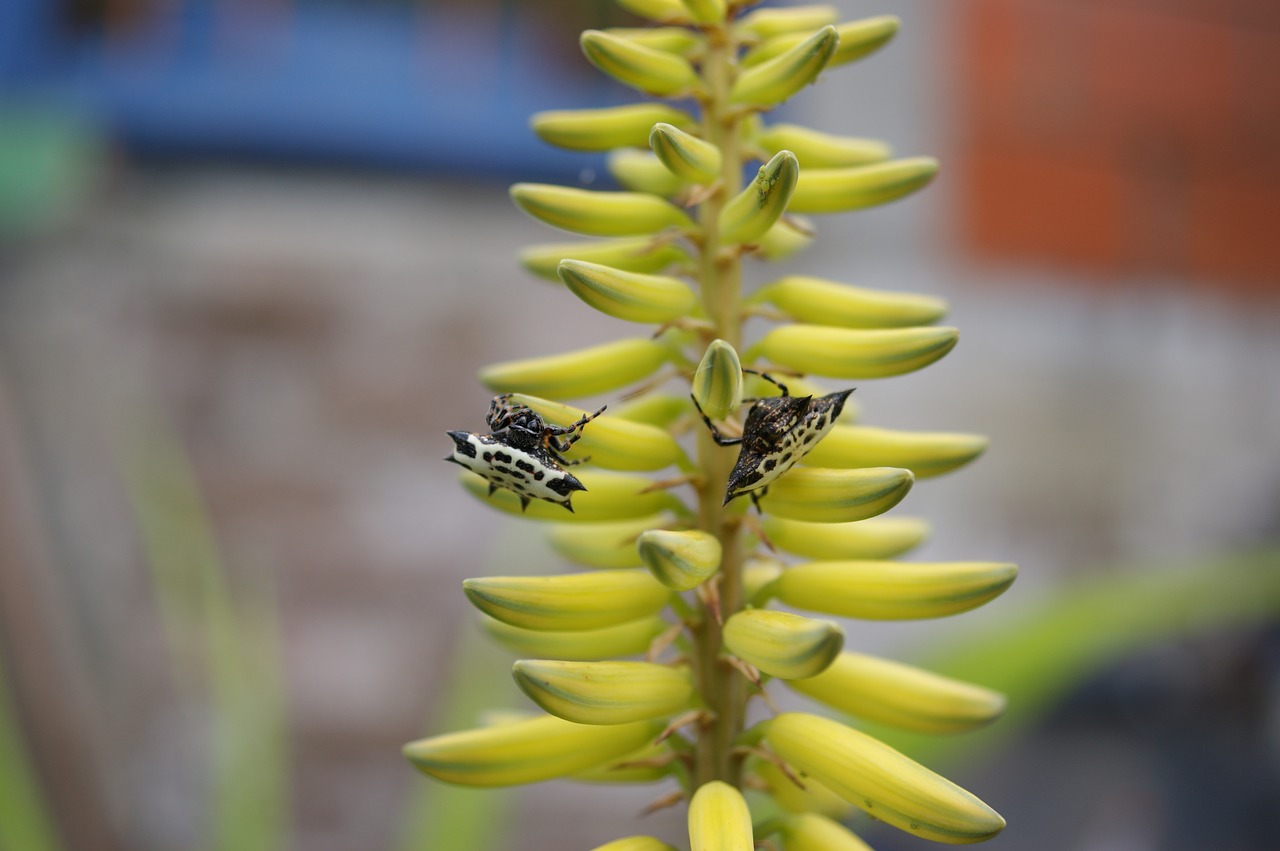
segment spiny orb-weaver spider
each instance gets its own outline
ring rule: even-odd
[[[532,499],[541,499],[558,504],[572,512],[571,497],[573,492],[587,490],[580,480],[563,469],[590,460],[585,458],[570,461],[561,456],[581,438],[584,426],[604,412],[607,405],[567,426],[549,425],[537,412],[523,404],[508,402],[513,394],[498,395],[492,400],[486,418],[492,433],[484,435],[463,431],[446,432],[455,442],[454,452],[444,459],[461,465],[487,480],[491,496],[498,487],[510,490],[520,498],[523,511]]]
[[[740,437],[725,437],[693,398],[694,404],[711,433],[712,438],[718,446],[742,445],[740,453],[728,480],[724,504],[743,494],[749,494],[757,509],[770,484],[800,461],[833,426],[853,388],[820,397],[791,397],[786,386],[766,373],[745,368],[742,372],[758,375],[781,389],[781,396],[744,400],[753,402]]]

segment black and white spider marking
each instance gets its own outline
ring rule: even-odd
[[[484,435],[463,431],[447,431],[456,444],[453,453],[445,458],[478,474],[488,481],[490,496],[498,487],[510,490],[519,496],[523,511],[532,499],[541,499],[561,505],[572,512],[571,497],[574,491],[586,491],[585,486],[574,476],[562,468],[585,462],[587,458],[570,461],[561,456],[581,437],[584,426],[605,411],[605,406],[566,427],[547,424],[538,413],[525,405],[509,403],[510,394],[502,394],[492,399],[486,419],[492,433]]]
[[[811,396],[790,397],[787,387],[767,374],[745,368],[743,372],[756,374],[776,385],[781,391],[781,396],[757,398],[748,413],[741,437],[733,438],[723,436],[694,399],[694,403],[711,433],[713,440],[720,446],[741,445],[740,454],[728,480],[724,504],[741,495],[748,494],[757,506],[771,483],[801,460],[834,425],[852,389],[815,398]]]

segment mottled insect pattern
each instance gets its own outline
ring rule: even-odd
[[[455,449],[445,460],[455,462],[488,480],[490,496],[498,487],[510,490],[519,497],[523,511],[533,498],[557,503],[572,512],[571,496],[576,491],[586,491],[586,486],[563,468],[586,462],[586,458],[570,461],[561,456],[581,438],[584,426],[605,411],[603,407],[568,426],[550,425],[536,412],[526,405],[510,403],[511,394],[503,394],[492,399],[486,421],[492,432],[486,435],[462,431],[446,432],[455,441]]]
[[[743,372],[755,374],[777,386],[781,392],[781,396],[757,398],[748,413],[741,437],[725,437],[701,409],[695,397],[694,403],[717,444],[721,446],[741,445],[739,456],[729,477],[724,503],[747,493],[757,506],[771,483],[799,462],[834,425],[852,389],[817,397],[791,397],[786,386],[765,373],[744,368]]]

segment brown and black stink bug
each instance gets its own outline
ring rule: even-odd
[[[713,440],[720,446],[741,445],[740,454],[729,477],[724,504],[743,494],[749,494],[757,508],[769,485],[801,460],[834,425],[852,389],[818,397],[790,397],[787,387],[769,375],[755,370],[743,369],[744,373],[756,374],[777,386],[781,392],[781,396],[756,398],[748,414],[741,437],[732,438],[723,436],[694,399],[694,403],[711,433]]]
[[[584,426],[602,413],[605,407],[581,418],[570,426],[557,426],[546,423],[538,413],[525,405],[509,404],[510,394],[503,394],[492,399],[486,421],[492,431],[486,435],[462,431],[447,432],[456,445],[452,454],[444,459],[461,465],[488,480],[490,496],[499,487],[513,491],[521,500],[522,510],[535,498],[559,504],[572,512],[571,497],[574,491],[586,491],[585,486],[574,476],[562,468],[585,462],[586,458],[570,461],[561,456],[581,437]]]

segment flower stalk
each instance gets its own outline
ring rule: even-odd
[[[995,835],[1004,821],[973,795],[842,722],[803,712],[772,716],[768,694],[782,684],[839,712],[919,731],[954,732],[990,723],[1004,708],[1000,694],[844,649],[844,630],[836,621],[778,610],[775,604],[841,617],[876,619],[940,618],[997,598],[1014,579],[1014,566],[987,562],[904,563],[893,560],[925,537],[928,525],[915,518],[876,518],[903,500],[917,478],[950,473],[982,454],[986,438],[944,432],[908,433],[855,424],[851,388],[815,385],[809,375],[848,381],[889,377],[927,367],[955,347],[956,329],[936,325],[946,304],[929,296],[873,290],[801,275],[786,275],[744,295],[743,262],[780,260],[809,244],[815,227],[796,212],[838,213],[887,203],[926,186],[938,168],[930,157],[891,160],[889,145],[766,121],[767,112],[835,67],[869,55],[893,37],[898,20],[885,16],[841,25],[825,5],[751,10],[752,3],[717,0],[618,0],[661,27],[584,32],[583,55],[602,72],[643,93],[674,101],[540,114],[531,123],[543,140],[575,151],[610,151],[609,168],[625,192],[517,183],[510,195],[519,207],[545,224],[595,239],[530,247],[521,256],[528,271],[563,285],[562,295],[621,321],[658,326],[656,332],[600,346],[488,366],[479,376],[498,395],[488,415],[489,433],[453,432],[464,488],[493,507],[547,524],[551,548],[584,570],[550,577],[489,577],[466,580],[464,590],[493,638],[523,657],[512,666],[516,682],[545,716],[424,739],[404,748],[416,768],[448,782],[487,787],[568,777],[590,782],[665,780],[689,803],[689,849],[746,849],[769,837],[784,849],[866,846],[836,820],[854,807],[936,842],[974,842]],[[772,801],[754,828],[747,789],[766,789]],[[671,847],[641,835],[607,842],[598,849]],[[779,323],[748,341],[743,325],[753,315]],[[608,404],[601,411],[577,401],[588,395]],[[761,693],[764,718],[747,711]]]

